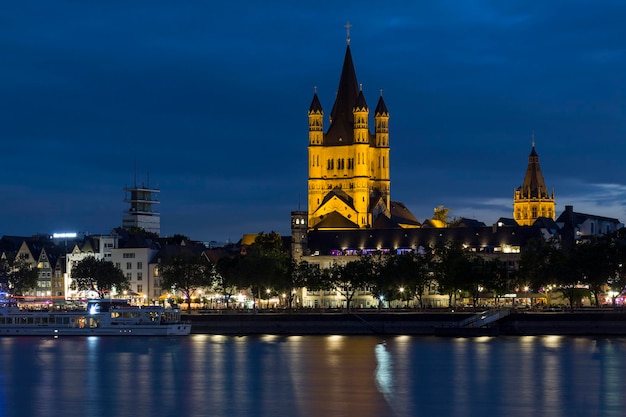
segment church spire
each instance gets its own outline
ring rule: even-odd
[[[531,151],[528,158],[528,164],[522,188],[522,194],[525,195],[536,198],[548,198],[549,196],[547,189],[539,163],[539,157],[536,151],[533,138],[533,143]]]
[[[346,50],[343,65],[336,97],[330,116],[331,123],[326,136],[326,143],[331,144],[348,144],[353,142],[353,122],[354,124],[353,110],[360,92],[356,74],[352,58],[349,41]],[[349,24],[347,27],[349,32]]]
[[[555,207],[554,192],[550,195],[546,186],[539,162],[539,156],[535,148],[535,140],[533,131],[532,140],[532,146],[531,151],[528,157],[528,163],[524,180],[522,185],[515,190],[514,201],[514,219],[521,225],[532,225],[538,217],[555,218]]]

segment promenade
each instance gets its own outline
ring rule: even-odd
[[[192,334],[253,335],[267,334],[286,335],[434,335],[458,337],[489,335],[533,335],[626,336],[626,312],[620,311],[587,309],[583,311],[567,312],[520,312],[514,311],[497,321],[486,326],[481,326],[475,322],[468,325],[461,325],[480,312],[390,312],[365,311],[324,313],[229,312],[183,315],[183,319],[192,321]]]

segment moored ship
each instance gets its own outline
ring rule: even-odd
[[[31,310],[21,309],[15,302],[5,302],[0,304],[0,336],[156,336],[182,336],[189,335],[191,330],[191,323],[182,322],[180,308],[165,308],[161,306],[131,306],[126,300],[104,299],[88,300],[86,309],[79,311],[47,310]]]

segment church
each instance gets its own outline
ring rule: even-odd
[[[355,255],[371,253],[401,253],[407,251],[415,251],[452,241],[460,242],[469,251],[499,258],[513,256],[510,267],[515,268],[522,247],[531,239],[546,239],[568,229],[575,230],[571,238],[579,238],[588,230],[607,232],[616,230],[623,225],[617,220],[576,213],[571,208],[556,220],[555,190],[549,192],[544,179],[534,141],[534,134],[523,184],[514,190],[512,218],[501,218],[492,226],[473,219],[457,219],[453,224],[434,219],[426,219],[420,222],[403,203],[391,199],[389,119],[391,115],[380,92],[372,117],[362,86],[358,81],[352,57],[349,33],[338,88],[333,106],[328,116],[328,129],[324,122],[325,113],[316,90],[308,110],[308,211],[292,211],[291,216],[291,250],[294,257],[327,266],[336,261],[338,255]]]
[[[363,92],[362,86],[358,83],[350,48],[350,40],[348,35],[345,55],[335,101],[329,116],[329,128],[324,132],[324,112],[316,91],[308,111],[309,132],[308,155],[308,228],[318,230],[343,229],[390,228],[399,227],[404,228],[419,227],[419,222],[402,203],[392,201],[390,196],[389,141],[389,113],[381,93],[373,114],[374,123],[373,134],[369,123],[370,111]]]

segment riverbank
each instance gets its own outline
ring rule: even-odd
[[[459,327],[460,323],[476,314],[468,312],[410,313],[364,312],[348,313],[286,313],[185,315],[184,319],[192,322],[192,334],[253,335],[267,334],[286,335],[369,335],[373,334],[388,335],[436,335],[458,337],[489,335],[557,335],[626,336],[626,312],[606,311],[586,311],[582,312],[514,312],[487,327]]]

